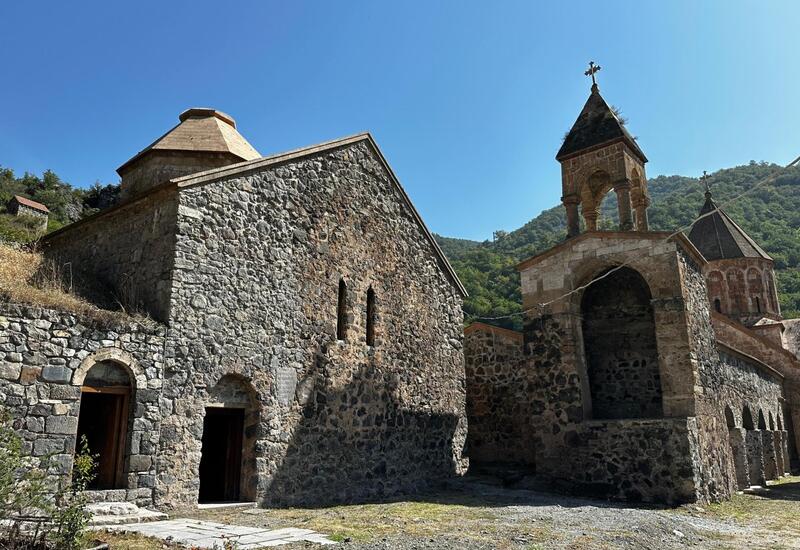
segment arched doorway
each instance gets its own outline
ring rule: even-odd
[[[130,419],[130,405],[133,389],[130,375],[122,365],[112,361],[103,361],[94,364],[87,372],[82,383],[76,447],[76,452],[81,450],[81,443],[85,437],[90,453],[94,456],[96,464],[96,475],[89,487],[93,489],[118,489],[127,487],[125,476],[125,460],[128,430]]]
[[[206,406],[203,427],[201,459],[199,467],[199,503],[218,502],[252,501],[256,499],[257,479],[255,444],[259,430],[259,416],[256,395],[251,385],[240,376],[228,375],[222,378],[211,391],[209,402]]]
[[[592,402],[592,416],[597,419],[652,418],[663,416],[662,398],[654,317],[650,289],[641,275],[633,269],[622,267],[609,270],[607,275],[591,284],[583,294],[581,305],[585,357]]]

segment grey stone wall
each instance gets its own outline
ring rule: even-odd
[[[468,426],[467,453],[471,464],[501,462],[505,461],[526,464],[534,464],[534,449],[521,442],[531,434],[528,423],[528,401],[525,395],[530,389],[531,376],[521,361],[523,349],[522,334],[477,324],[473,324],[465,332],[465,341],[464,345]]]
[[[76,290],[96,303],[112,307],[122,304],[128,311],[142,311],[161,321],[167,321],[176,228],[177,202],[175,188],[170,188],[75,224],[64,230],[52,234],[43,240],[43,250],[47,259],[52,261],[66,283],[74,284]]]
[[[111,326],[102,326],[66,313],[0,303],[0,404],[12,417],[14,427],[23,438],[23,451],[37,457],[51,455],[54,466],[52,483],[65,483],[71,470],[76,441],[83,379],[95,364],[110,360],[130,372],[132,391],[124,464],[125,488],[105,493],[101,498],[132,501],[145,505],[152,505],[156,477],[155,464],[160,426],[159,401],[163,365],[164,327],[144,327],[134,323]]]
[[[700,391],[696,391],[695,414],[697,421],[697,492],[701,500],[716,501],[727,498],[736,490],[736,476],[733,452],[728,442],[729,436],[723,409],[719,403],[721,378],[726,374],[721,365],[710,315],[710,305],[706,283],[701,266],[687,254],[681,252],[678,257],[684,307],[688,313],[687,320],[689,336],[693,349],[691,360]]]
[[[380,497],[417,489],[464,470],[461,453],[466,434],[460,293],[443,271],[431,245],[368,143],[364,142],[181,191],[163,403],[162,447],[159,462],[159,502],[168,505],[196,502],[203,416],[212,390],[223,376],[234,375],[249,384],[260,407],[253,446],[258,481],[257,500],[277,504],[316,504]],[[336,340],[337,297],[340,278],[347,282],[346,339]],[[371,286],[376,295],[375,347],[365,344],[366,294]]]

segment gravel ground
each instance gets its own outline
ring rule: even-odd
[[[391,549],[405,550],[434,549],[482,550],[491,549],[620,548],[624,549],[733,548],[800,548],[800,478],[792,478],[757,495],[738,495],[730,502],[706,507],[688,506],[675,509],[647,508],[553,495],[535,491],[507,489],[484,480],[468,478],[450,485],[443,491],[405,501],[315,509],[265,509],[196,511],[186,514],[198,518],[244,525],[275,527],[306,527],[332,536],[343,543],[341,547],[356,550]],[[281,547],[289,549],[312,548],[308,543]]]

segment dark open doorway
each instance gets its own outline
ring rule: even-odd
[[[123,467],[124,447],[127,433],[129,392],[127,388],[108,388],[100,389],[84,387],[82,391],[77,436],[77,449],[80,450],[82,437],[86,437],[90,453],[94,456],[97,464],[96,476],[88,486],[93,489],[113,489],[124,488],[125,484]]]
[[[240,496],[242,457],[242,439],[244,427],[244,408],[206,408],[202,441],[202,454],[199,470],[200,483],[199,498],[200,503],[235,501],[239,500]]]

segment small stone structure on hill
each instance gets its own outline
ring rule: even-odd
[[[782,345],[783,324],[778,305],[771,258],[708,198],[700,213],[705,215],[688,236],[649,231],[647,216],[648,196],[644,153],[602,97],[596,85],[557,156],[562,168],[563,200],[567,216],[568,240],[519,264],[525,320],[522,334],[475,322],[464,331],[469,431],[467,453],[473,467],[521,467],[545,485],[584,494],[628,500],[671,503],[721,500],[738,490],[785,474],[797,460],[798,434],[792,427],[800,425],[800,361]],[[620,227],[615,231],[597,231],[598,206],[611,190],[617,195]]]
[[[370,135],[364,134],[262,158],[236,130],[231,117],[211,109],[191,109],[180,116],[180,124],[121,167],[123,200],[117,205],[46,236],[43,253],[71,276],[84,295],[104,293],[130,311],[143,311],[161,324],[155,332],[136,325],[102,328],[69,315],[9,305],[0,314],[0,392],[33,454],[55,453],[61,474],[69,473],[76,439],[86,434],[92,451],[100,453],[100,466],[92,497],[96,500],[125,500],[165,508],[202,502],[245,501],[283,505],[315,505],[362,500],[421,490],[467,468],[461,454],[466,432],[461,306],[465,291]]]
[[[10,214],[15,216],[31,218],[38,221],[43,232],[47,227],[49,216],[49,210],[45,205],[27,198],[19,195],[14,195],[8,204],[7,209]]]

